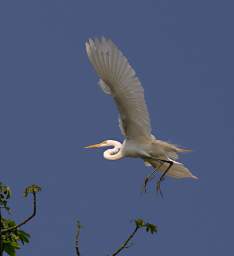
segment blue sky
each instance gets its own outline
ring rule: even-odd
[[[234,155],[233,82],[234,37],[233,32],[233,4],[229,1],[211,1],[206,0],[188,1],[183,0],[153,1],[106,1],[73,1],[69,0],[17,1],[0,2],[0,65],[1,153],[1,181],[12,187],[14,194],[11,204],[16,210],[13,216],[19,221],[31,212],[31,201],[22,198],[22,190],[26,186],[35,182],[44,188],[39,197],[38,216],[24,229],[32,234],[31,244],[23,248],[19,255],[74,255],[74,236],[76,219],[80,220],[84,226],[81,235],[81,255],[110,255],[127,236],[133,227],[132,220],[139,217],[158,225],[160,231],[155,237],[140,232],[134,241],[134,245],[127,251],[127,255],[191,255],[233,255],[233,187],[234,171],[232,161]],[[89,37],[102,36],[111,37],[128,58],[145,88],[145,96],[152,120],[153,132],[157,137],[193,149],[193,153],[184,155],[181,160],[199,177],[199,181],[167,179],[162,185],[164,200],[157,196],[153,182],[147,194],[140,194],[143,179],[150,171],[140,160],[128,159],[114,162],[102,160],[102,150],[84,150],[83,146],[111,138],[122,141],[117,119],[117,112],[111,98],[103,94],[97,84],[98,79],[89,62],[83,45]]]

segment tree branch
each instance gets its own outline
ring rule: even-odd
[[[26,219],[17,225],[14,226],[6,229],[2,229],[1,231],[1,235],[2,234],[13,231],[13,230],[17,229],[22,226],[26,224],[28,222],[34,217],[35,217],[36,213],[37,206],[36,197],[36,192],[33,191],[32,193],[33,197],[33,213]]]
[[[130,241],[135,235],[140,227],[141,226],[136,225],[135,229],[134,230],[129,236],[125,242],[112,254],[112,256],[116,256],[118,254],[123,250],[127,248],[127,246]]]
[[[147,222],[147,223],[143,222],[145,221],[139,218],[140,219],[135,219],[135,228],[133,231],[123,243],[111,256],[115,256],[125,249],[129,248],[129,243],[133,238],[136,234],[139,229],[145,229],[145,231],[152,234],[157,233],[157,226],[156,226],[153,224]],[[80,256],[79,246],[79,242],[80,230],[82,227],[79,221],[77,221],[77,225],[75,243],[76,255],[79,256]]]

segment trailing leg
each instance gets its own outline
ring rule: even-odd
[[[158,170],[153,166],[152,166],[154,170],[153,171],[152,173],[145,177],[144,181],[143,190],[145,192],[146,192],[146,188],[149,181],[153,180],[153,179],[155,176]],[[158,169],[162,167],[161,166],[165,163],[163,161],[159,160],[157,161],[160,161],[160,167],[159,165]]]
[[[160,177],[159,181],[157,182],[156,187],[157,192],[159,192],[162,197],[163,197],[163,195],[161,189],[161,182],[164,180],[165,176],[168,172],[172,166],[173,165],[173,161],[167,160],[159,160],[164,163],[168,163],[169,165],[167,168]]]

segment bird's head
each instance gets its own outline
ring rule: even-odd
[[[105,140],[100,143],[87,146],[84,148],[93,148],[110,147],[114,147],[106,150],[103,154],[105,159],[112,160],[117,160],[122,158],[123,156],[121,149],[122,148],[122,144],[120,142],[113,140]]]

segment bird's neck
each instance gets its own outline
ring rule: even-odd
[[[105,151],[103,155],[105,159],[110,160],[118,160],[122,158],[123,158],[122,149],[122,144],[120,142],[113,140],[109,140],[107,141],[108,145],[108,146],[112,146],[115,148],[108,149]]]

